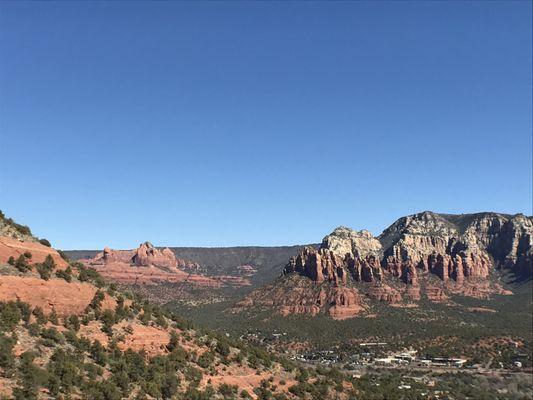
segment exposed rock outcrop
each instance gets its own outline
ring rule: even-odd
[[[237,304],[233,310],[238,312],[250,308],[270,308],[282,315],[299,314],[315,316],[320,313],[326,313],[335,319],[344,319],[354,317],[366,309],[365,299],[356,288],[344,286],[332,286],[328,283],[317,285],[308,279],[292,274],[283,285],[271,284],[260,290],[254,291]]]
[[[45,280],[34,277],[6,276],[1,276],[0,281],[0,301],[6,301],[18,299],[29,304],[33,307],[40,307],[47,314],[55,311],[59,316],[63,316],[75,314],[78,315],[82,314],[93,298],[97,290],[94,286],[88,283],[73,282],[69,283],[62,279],[55,279]],[[102,305],[102,309],[114,309],[117,303],[106,293]]]
[[[177,264],[176,258],[174,254],[170,249],[166,248],[161,251],[157,249],[149,242],[144,242],[136,251],[132,258],[132,263],[137,266],[145,266],[154,265],[162,267],[172,268],[176,268]]]
[[[161,250],[155,247],[150,242],[144,242],[135,250],[115,250],[107,247],[93,258],[80,260],[86,265],[97,270],[104,277],[126,285],[136,285],[143,284],[156,285],[164,283],[186,283],[193,286],[216,288],[228,285],[235,286],[246,286],[251,283],[243,276],[231,276],[227,275],[211,276],[192,272],[200,269],[198,264],[185,260],[176,258],[172,250],[165,248]]]
[[[81,261],[88,266],[95,269],[104,277],[126,285],[143,284],[175,283],[188,282],[194,285],[213,287],[220,287],[221,283],[206,276],[193,274],[184,271],[178,267],[188,263],[184,260],[178,260],[170,249],[166,248],[162,250],[157,249],[150,242],[144,242],[137,249],[131,250],[116,250],[106,247],[102,252],[97,254],[94,258]]]
[[[327,249],[340,256],[343,257],[347,254],[355,258],[364,258],[368,256],[379,256],[382,248],[380,241],[376,238],[367,230],[356,231],[346,227],[341,226],[336,228],[330,235],[328,235],[323,239],[321,247]]]
[[[355,288],[341,287],[337,287],[332,290],[320,292],[325,299],[325,303],[328,307],[327,311],[332,318],[341,320],[354,317],[366,308],[363,299]]]
[[[309,247],[297,256],[292,258],[284,269],[283,274],[298,273],[309,278],[315,282],[320,283],[325,281],[336,284],[347,284],[349,275],[353,281],[358,281],[371,282],[381,279],[381,267],[377,258],[373,256],[368,256],[365,258],[355,258],[348,252],[342,257],[336,253],[326,248],[316,249]]]
[[[426,211],[422,213],[401,218],[384,231],[379,238],[384,248],[383,266],[395,276],[407,278],[406,269],[418,268],[422,272],[428,272],[436,275],[443,281],[453,280],[461,284],[465,278],[487,278],[495,268],[506,268],[519,275],[527,278],[531,276],[533,224],[532,219],[519,214],[514,216],[492,213],[456,215],[438,214]]]
[[[295,274],[307,279],[309,286],[306,290],[301,282],[294,288],[277,289],[275,285],[266,291],[275,296],[276,301],[272,303],[282,314],[303,313],[314,315],[321,312],[326,312],[339,318],[348,318],[366,310],[364,297],[397,305],[405,301],[417,301],[424,297],[432,301],[447,302],[452,294],[480,298],[487,298],[495,294],[512,294],[491,277],[501,270],[510,270],[522,279],[532,279],[533,219],[520,214],[512,216],[494,213],[452,215],[426,212],[401,218],[388,227],[377,239],[367,231],[356,231],[341,226],[324,238],[319,249],[307,248],[291,259],[284,269],[283,276],[289,277]],[[248,296],[253,304],[265,305],[269,303],[269,295],[258,295],[261,289]],[[320,286],[320,291],[312,289]]]
[[[107,264],[119,262],[141,267],[145,267],[154,266],[172,269],[175,269],[179,265],[187,264],[185,260],[177,260],[173,252],[167,248],[160,250],[156,248],[149,242],[143,242],[137,249],[131,250],[113,250],[108,247],[104,248],[103,252],[96,255],[91,261],[92,264]]]
[[[55,249],[43,245],[35,241],[25,241],[10,237],[0,236],[0,264],[6,263],[11,256],[16,259],[21,255],[27,253],[31,253],[31,258],[28,259],[28,263],[32,264],[44,262],[47,256],[50,255],[53,259],[58,269],[62,269],[66,268],[68,264]]]

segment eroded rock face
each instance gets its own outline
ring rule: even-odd
[[[399,219],[384,231],[378,240],[367,231],[356,231],[341,226],[324,238],[319,249],[307,248],[289,261],[283,272],[284,276],[298,275],[307,279],[310,286],[299,284],[294,288],[271,288],[269,292],[277,297],[272,304],[283,314],[297,313],[315,315],[324,311],[337,318],[347,318],[358,314],[367,308],[365,298],[381,301],[396,305],[406,301],[417,301],[423,298],[444,303],[454,294],[479,298],[487,298],[495,294],[512,294],[490,278],[499,269],[509,269],[519,276],[530,279],[532,274],[533,218],[520,215],[513,216],[491,213],[452,215],[424,212]],[[269,294],[257,294],[260,290],[252,293],[250,297],[252,304],[269,304]]]
[[[372,255],[365,258],[354,258],[351,254],[347,253],[342,257],[327,248],[322,248],[318,249],[307,247],[304,251],[297,256],[292,258],[284,269],[284,274],[290,274],[295,272],[310,279],[316,283],[320,283],[325,281],[339,285],[346,284],[349,280],[371,282],[381,279],[382,270],[378,259]]]
[[[331,234],[323,238],[321,248],[327,249],[336,254],[343,257],[347,254],[355,258],[364,258],[368,256],[378,257],[381,251],[382,246],[378,239],[374,237],[370,232],[366,230],[357,231],[342,226],[335,229]]]
[[[268,285],[262,289],[254,291],[237,304],[233,310],[237,312],[251,308],[267,308],[272,309],[282,315],[296,314],[313,316],[322,313],[328,314],[335,319],[343,319],[355,317],[366,309],[364,297],[356,288],[343,286],[330,286],[329,282],[324,285],[317,285],[308,279],[293,274],[289,277],[288,287],[274,284]]]
[[[336,287],[332,290],[330,290],[325,293],[323,291],[329,314],[332,318],[341,320],[344,319],[352,318],[366,309],[363,298],[355,288],[341,287]]]
[[[368,296],[373,299],[380,301],[382,301],[393,304],[402,302],[402,297],[400,292],[393,288],[385,284],[373,284],[368,292]]]
[[[177,262],[176,258],[174,254],[170,249],[166,248],[161,251],[156,248],[149,242],[144,242],[136,251],[132,258],[132,264],[139,266],[146,266],[153,265],[170,268],[174,268],[177,266]]]
[[[98,254],[92,261],[95,264],[101,263],[105,264],[121,262],[141,267],[158,266],[156,267],[176,268],[178,264],[182,265],[185,264],[185,260],[177,260],[173,252],[167,248],[160,250],[156,248],[149,242],[144,242],[136,250],[113,250],[108,247],[104,248],[103,252]]]
[[[319,283],[326,281],[336,283],[346,283],[347,275],[347,271],[345,261],[345,257],[342,257],[327,249],[321,249],[317,250],[313,248],[305,248],[305,250],[297,256],[291,259],[283,272],[287,274],[296,272],[311,279],[313,281]]]
[[[102,253],[97,254],[93,261],[96,263],[101,262],[105,264],[117,262],[131,263],[132,253],[133,252],[129,251],[114,250],[107,247],[105,247]]]
[[[496,267],[508,268],[519,275],[531,276],[533,224],[532,219],[521,215],[509,216],[493,213],[454,215],[436,214],[429,211],[401,218],[383,232],[380,239],[384,247],[384,267],[396,277],[407,276],[403,269],[417,267],[420,271],[434,274],[444,281],[453,280],[461,284],[467,278],[487,278]]]

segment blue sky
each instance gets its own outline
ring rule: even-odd
[[[193,246],[272,245],[316,242],[340,223],[378,234],[398,217],[428,209],[448,213],[494,211],[531,214],[532,200],[532,13],[530,1],[422,2],[82,2],[0,2],[0,209],[60,248],[130,248],[147,239],[158,245]]]

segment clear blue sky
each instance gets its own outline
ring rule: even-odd
[[[192,246],[271,245],[317,242],[340,223],[378,234],[398,217],[428,209],[448,213],[494,211],[532,214],[532,3],[528,1],[364,2],[112,2],[53,2],[31,3],[5,1],[0,3],[0,209],[60,248],[130,248],[147,239],[158,245]]]

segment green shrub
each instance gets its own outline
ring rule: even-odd
[[[13,375],[15,366],[15,358],[13,353],[13,349],[16,341],[12,338],[5,335],[0,335],[0,371],[4,377],[10,377]]]
[[[0,331],[12,331],[16,325],[20,322],[22,318],[22,314],[20,309],[15,301],[11,301],[7,302],[0,302]]]
[[[57,251],[60,256],[64,261],[69,262],[70,260],[66,253],[61,250],[57,250]]]
[[[48,320],[43,311],[40,307],[39,308],[38,306],[34,308],[33,312],[32,312],[36,319],[37,324],[42,325],[44,325]]]
[[[47,339],[52,341],[58,344],[63,342],[63,335],[59,332],[58,332],[56,328],[52,327],[48,328],[46,328],[41,331],[41,336],[43,339]]]
[[[39,243],[45,246],[50,247],[51,247],[51,244],[47,239],[43,238],[41,239],[39,239]]]
[[[20,255],[15,262],[14,266],[18,270],[23,273],[27,272],[31,270],[31,266],[29,265],[25,256],[24,255]]]
[[[214,355],[211,351],[207,350],[198,358],[198,365],[204,368],[206,368],[212,365],[214,361]]]
[[[51,272],[45,268],[42,264],[36,264],[36,268],[38,273],[39,273],[41,279],[45,280],[49,280],[51,276]]]
[[[68,282],[70,283],[72,280],[72,270],[70,266],[69,266],[64,270],[58,270],[55,274],[57,278],[63,279]]]
[[[171,331],[170,335],[170,339],[168,345],[167,344],[167,349],[170,353],[171,352],[181,347],[179,343],[179,337],[175,331]]]
[[[55,261],[53,259],[51,255],[48,255],[43,263],[36,264],[36,268],[41,278],[45,280],[49,280],[51,276],[51,274],[56,267]]]
[[[77,332],[80,328],[80,323],[79,319],[77,315],[72,315],[68,317],[66,321],[66,326],[71,329],[72,329]]]
[[[92,345],[90,351],[91,356],[98,365],[105,366],[107,362],[107,355],[103,347],[99,341],[95,340]]]
[[[28,332],[31,336],[35,337],[40,335],[41,331],[41,329],[39,325],[35,323],[33,323],[28,325]]]
[[[113,332],[112,328],[115,323],[115,316],[113,311],[111,310],[104,310],[100,316],[100,320],[101,320],[103,324],[102,327],[102,331],[108,335],[108,336],[112,336]]]
[[[101,309],[101,305],[103,301],[105,298],[105,294],[101,290],[97,290],[91,302],[88,307],[91,309],[95,310],[99,310]]]

